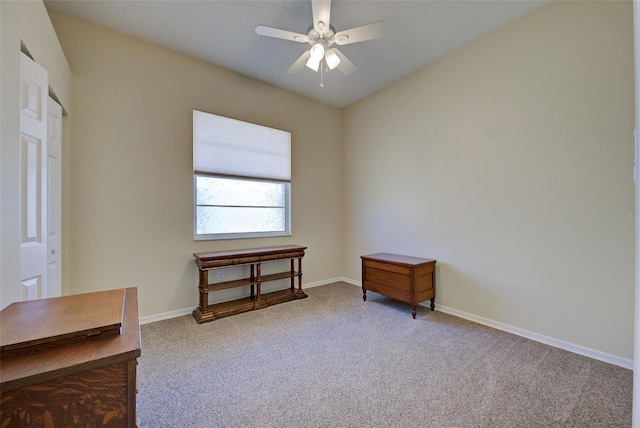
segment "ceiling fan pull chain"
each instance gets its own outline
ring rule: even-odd
[[[323,80],[324,68],[322,62],[320,65],[320,78],[321,76],[320,83],[320,87],[324,88]]]

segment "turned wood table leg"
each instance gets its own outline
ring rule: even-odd
[[[430,301],[431,301],[430,305],[431,311],[434,311],[435,309],[435,298],[431,298]]]
[[[294,259],[291,259],[290,262],[290,276],[291,274],[290,283],[290,287],[291,293],[294,293],[295,291],[295,280],[294,271],[295,273],[294,266]]]
[[[412,306],[412,316],[414,320],[416,317],[416,306]]]
[[[200,309],[201,313],[205,313],[209,312],[208,303],[208,270],[199,270],[199,279]]]
[[[366,292],[367,292],[365,284],[366,282],[366,272],[364,260],[363,261],[361,267],[362,270],[361,283],[363,294],[363,301],[366,301]]]
[[[298,258],[298,292],[301,293],[302,293],[302,257]],[[293,259],[292,262],[293,264]]]
[[[255,296],[255,279],[256,281],[255,272],[255,265],[251,263],[250,268],[250,279],[251,283],[250,288],[250,297],[252,300]]]
[[[256,281],[256,292],[257,290],[256,300],[261,300],[261,280],[262,282],[261,275],[261,264],[257,262],[256,267],[256,274],[257,272]]]

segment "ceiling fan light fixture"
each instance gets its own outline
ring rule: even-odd
[[[320,62],[324,56],[325,52],[325,50],[323,44],[318,42],[314,45],[313,46],[310,51],[310,57],[315,61]]]
[[[306,68],[307,67],[317,72],[319,68],[320,64],[320,60],[316,60],[312,54],[309,58],[309,59],[306,64]]]
[[[339,64],[340,63],[340,59],[338,55],[332,50],[334,49],[331,49],[326,52],[326,54],[325,58],[328,68],[331,70],[335,69]]]

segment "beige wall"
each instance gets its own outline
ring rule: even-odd
[[[0,1],[0,161],[0,268],[1,300],[0,307],[21,299],[20,272],[20,149],[20,120],[19,116],[20,94],[20,55],[22,42],[36,61],[47,70],[50,87],[60,101],[67,112],[71,113],[71,72],[46,11],[42,2],[26,1]],[[65,128],[68,122],[65,118]]]
[[[129,286],[139,286],[141,317],[197,306],[197,271],[191,253],[286,244],[301,244],[309,247],[304,260],[304,283],[312,283],[339,277],[342,273],[342,154],[341,111],[314,101],[156,46],[71,17],[52,12],[51,17],[74,74],[73,101],[76,114],[73,119],[71,157],[67,165],[71,183],[70,211],[65,221],[70,242],[65,267],[70,273],[65,292],[75,293]],[[292,135],[292,237],[264,239],[193,242],[192,174],[192,112],[193,108],[290,131]],[[225,274],[226,279],[242,273],[231,271]]]
[[[632,172],[632,135],[634,127],[633,28],[632,2],[554,2],[388,87],[345,110],[345,277],[360,279],[360,254],[384,251],[438,259],[437,302],[446,307],[627,359],[633,357],[634,281],[634,186]]]

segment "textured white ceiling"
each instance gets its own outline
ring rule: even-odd
[[[324,88],[320,87],[320,74],[305,68],[300,74],[287,74],[286,70],[309,46],[305,44],[259,36],[253,30],[259,24],[305,34],[312,23],[311,0],[250,1],[246,0],[171,1],[75,0],[44,0],[47,7],[168,48],[337,107],[344,107],[419,69],[445,55],[495,30],[545,4],[549,0],[468,0],[333,0],[331,12],[331,25],[338,31],[382,20],[388,25],[385,38],[339,47],[342,52],[358,67],[354,74],[346,77],[336,70],[324,76]]]

